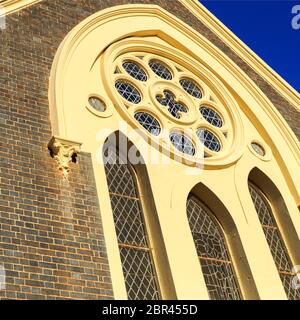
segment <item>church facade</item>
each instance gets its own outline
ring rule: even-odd
[[[300,95],[272,70],[196,0],[93,0],[79,1],[21,0],[17,1],[0,1],[1,10],[0,75],[1,148],[0,169],[0,299],[120,299],[273,300],[300,300]]]

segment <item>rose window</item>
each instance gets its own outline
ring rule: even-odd
[[[128,116],[127,120],[140,130],[151,139],[155,141],[154,145],[161,145],[172,154],[187,157],[193,162],[205,158],[207,162],[211,159],[224,157],[225,152],[230,151],[234,143],[234,122],[236,118],[232,111],[233,99],[228,100],[229,95],[223,94],[227,89],[218,82],[201,76],[201,73],[197,73],[197,66],[192,64],[187,65],[184,60],[179,60],[174,56],[167,54],[159,55],[150,51],[138,51],[134,52],[130,49],[122,50],[116,44],[106,55],[103,59],[103,81],[110,90],[111,97],[116,108],[122,109],[122,116]],[[114,68],[105,68],[111,64]]]

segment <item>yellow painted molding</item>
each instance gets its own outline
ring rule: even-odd
[[[244,43],[206,8],[198,0],[178,0],[203,23],[216,34],[240,57],[268,82],[274,89],[298,110],[300,111],[300,94],[277,73],[268,65],[254,52]]]
[[[0,12],[0,16],[7,15],[16,12],[20,10],[36,3],[40,2],[42,0],[8,0],[0,2],[0,8],[2,9]]]
[[[73,56],[75,51],[84,40],[91,34],[91,30],[95,30],[100,27],[115,20],[135,15],[150,18],[159,19],[184,34],[191,40],[208,52],[213,56],[234,75],[260,104],[261,108],[267,113],[283,136],[298,162],[300,164],[300,145],[299,141],[292,130],[279,112],[261,90],[247,75],[242,69],[236,67],[235,63],[218,48],[196,31],[181,20],[167,11],[156,5],[121,5],[105,9],[94,14],[87,18],[70,31],[61,44],[55,57],[50,76],[49,95],[53,134],[66,136],[67,132],[66,123],[66,117],[64,108],[63,97],[65,93],[64,86],[66,71]],[[241,57],[244,58],[245,54],[241,53]]]
[[[300,190],[299,185],[300,143],[278,111],[258,86],[223,52],[202,35],[170,13],[158,6],[138,4],[112,7],[96,13],[79,23],[66,37],[59,47],[52,67],[49,88],[50,112],[53,134],[77,141],[82,141],[82,150],[91,154],[96,185],[101,211],[101,215],[115,299],[126,299],[127,296],[110,198],[103,161],[103,149],[106,142],[113,132],[118,132],[118,136],[126,136],[139,151],[142,159],[146,161],[146,168],[169,262],[177,299],[209,299],[203,275],[186,216],[186,200],[190,192],[200,182],[213,192],[230,213],[238,231],[255,282],[261,299],[287,299],[270,253],[249,194],[247,181],[249,173],[255,167],[259,168],[278,186],[287,205],[296,230],[299,235],[300,218],[298,208]],[[215,85],[219,88],[220,81],[227,86],[223,94],[228,90],[237,105],[244,130],[245,138],[241,156],[235,164],[218,166],[216,170],[204,169],[196,174],[185,165],[175,161],[163,162],[169,159],[157,148],[151,148],[146,140],[140,135],[133,134],[135,127],[131,121],[127,121],[112,93],[108,93],[113,82],[107,82],[114,72],[114,62],[118,63],[123,54],[139,52],[152,42],[163,61],[167,58],[174,60],[201,79],[207,77],[201,66],[205,66],[218,80],[216,84],[213,78],[207,85],[212,89]],[[101,117],[87,108],[88,97],[96,94],[112,107],[112,114],[108,117]],[[248,148],[252,140],[258,142],[267,150],[266,158],[260,158]],[[116,45],[120,45],[120,54],[108,55]],[[209,208],[214,212],[220,209],[213,203]],[[149,151],[153,152],[153,159],[159,159],[158,163],[149,158]],[[148,195],[141,192],[142,198],[149,199]],[[105,60],[106,52],[111,60]]]
[[[100,53],[110,44],[122,39],[122,37],[132,35],[140,37],[145,36],[157,36],[163,39],[169,39],[169,43],[176,45],[176,41],[180,40],[182,44],[189,42],[188,47],[193,48],[192,52],[185,48],[192,58],[198,61],[204,60],[205,65],[212,66],[221,73],[225,82],[229,81],[242,98],[240,102],[253,123],[262,130],[272,131],[271,126],[266,129],[267,123],[277,129],[272,136],[265,133],[263,140],[272,145],[277,159],[282,159],[281,164],[284,168],[288,158],[296,162],[294,170],[298,170],[300,163],[300,143],[292,130],[279,112],[259,87],[249,77],[241,68],[237,68],[236,64],[223,52],[207,39],[174,15],[156,5],[121,5],[119,6],[111,7],[95,13],[87,18],[70,31],[61,44],[55,56],[50,76],[49,91],[50,114],[53,134],[66,137],[78,137],[78,132],[73,132],[75,118],[70,123],[70,106],[74,107],[79,101],[86,105],[86,97],[97,90],[106,96],[106,89],[93,87],[91,91],[86,87],[82,88],[82,83],[88,83],[90,68],[95,64]],[[113,31],[116,35],[105,38],[105,42],[101,46],[96,40],[101,34],[102,30],[114,29],[116,23],[118,31]],[[288,148],[284,151],[277,152],[278,140],[272,140],[278,133],[283,140],[282,145]],[[132,26],[124,32],[123,25],[131,19],[135,21]],[[80,66],[80,84],[76,84],[78,66]],[[295,176],[283,170],[293,181]],[[297,184],[295,180],[290,186],[292,191]],[[87,152],[89,143],[83,143],[83,147]],[[298,192],[294,191],[295,198],[299,199]],[[95,83],[101,82],[100,78],[97,78]],[[74,90],[78,85],[81,90]],[[163,33],[167,28],[168,34]],[[264,126],[260,127],[263,119]],[[90,117],[88,121],[94,121]],[[118,117],[116,111],[114,116]]]

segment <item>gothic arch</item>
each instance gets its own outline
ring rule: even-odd
[[[117,161],[106,164],[104,159],[105,174],[108,187],[108,192],[110,195],[112,214],[110,214],[110,209],[107,215],[111,221],[114,215],[114,230],[107,230],[111,237],[116,234],[117,238],[128,239],[136,238],[138,236],[128,234],[124,236],[120,232],[126,233],[129,230],[117,228],[115,217],[120,214],[123,208],[113,204],[112,195],[118,197],[117,193],[122,192],[119,196],[121,200],[124,191],[125,200],[130,201],[136,197],[138,199],[142,224],[145,233],[144,236],[146,243],[140,247],[149,246],[151,254],[150,260],[153,260],[152,268],[154,269],[154,273],[157,278],[160,293],[159,294],[160,298],[167,299],[176,299],[176,294],[170,268],[166,250],[153,196],[150,182],[146,166],[143,161],[143,157],[137,147],[121,132],[115,131],[108,136],[101,149],[101,153],[105,159],[107,152],[111,152]],[[125,172],[122,168],[122,174],[116,178],[118,179],[116,186],[109,176],[114,173],[109,173],[111,167],[118,166],[113,171],[120,170],[119,164],[126,167]],[[129,190],[129,197],[125,191],[128,188],[123,184],[121,189],[118,185],[125,176],[126,183],[133,184],[133,190]],[[121,219],[126,219],[126,215],[130,213],[130,203],[127,203]],[[116,282],[124,281],[119,272],[119,276],[113,275]],[[114,240],[114,252],[118,252],[118,244]],[[136,163],[130,159],[130,155],[136,158]],[[133,209],[134,213],[136,209],[136,202]],[[131,288],[132,296],[136,295]],[[121,263],[116,267],[120,270]],[[121,262],[118,258],[113,261]],[[135,244],[134,247],[139,248]],[[111,190],[111,185],[114,190]]]
[[[273,105],[244,72],[240,69],[222,52],[206,39],[173,15],[156,5],[121,5],[97,12],[76,26],[66,37],[57,51],[51,72],[49,89],[50,111],[53,135],[72,140],[83,142],[83,150],[89,151],[83,137],[83,133],[86,129],[86,124],[82,120],[87,120],[84,107],[91,90],[103,93],[109,109],[102,117],[116,118],[114,107],[104,93],[105,88],[91,85],[91,81],[98,81],[97,76],[93,70],[97,64],[99,56],[108,46],[114,42],[127,37],[156,37],[168,43],[172,46],[189,54],[191,58],[208,67],[213,72],[218,69],[218,77],[227,87],[239,105],[237,112],[243,111],[247,117],[261,132],[268,144],[272,145],[274,155],[283,168],[288,164],[288,170],[283,170],[287,178],[293,182],[293,192],[298,198],[299,204],[299,188],[296,176],[289,173],[291,166],[299,165],[300,152],[299,143],[293,132]],[[241,145],[224,161],[215,161],[216,165],[226,165],[239,159],[244,150]],[[241,129],[235,139],[246,142]],[[94,128],[96,119],[89,119],[89,125]],[[72,114],[76,109],[76,117]],[[277,151],[278,143],[281,150]]]
[[[237,281],[241,290],[243,299],[259,299],[259,297],[251,271],[239,235],[238,231],[232,216],[222,202],[214,193],[214,192],[207,187],[202,183],[198,183],[191,191],[189,195],[188,201],[194,197],[203,204],[204,211],[206,207],[208,214],[213,216],[220,228],[219,228],[224,237],[225,245],[227,248],[232,261],[233,269],[237,276]]]
[[[300,265],[300,253],[299,249],[300,241],[293,223],[290,216],[288,209],[282,196],[278,188],[273,182],[263,171],[256,167],[251,170],[248,177],[248,181],[251,182],[261,190],[269,201],[273,215],[278,225],[290,256],[294,265]]]
[[[244,224],[242,211],[235,199],[228,203],[230,196],[212,180],[220,177],[230,180],[231,191],[236,193],[237,183],[234,179],[234,165],[242,163],[240,167],[244,174],[254,158],[269,167],[279,165],[289,189],[297,203],[300,203],[300,187],[298,183],[300,174],[295,168],[299,168],[300,160],[299,143],[292,131],[272,104],[250,78],[208,40],[173,15],[158,6],[148,5],[126,5],[114,7],[95,13],[75,27],[66,37],[58,49],[51,72],[49,90],[50,112],[53,135],[70,142],[78,141],[82,142],[82,150],[92,154],[98,193],[102,196],[100,204],[104,210],[103,224],[105,225],[110,261],[114,261],[115,240],[109,238],[113,229],[113,224],[109,217],[110,207],[107,189],[103,184],[105,177],[104,171],[97,161],[96,156],[102,148],[105,140],[112,132],[118,130],[126,135],[137,146],[136,140],[130,137],[120,126],[121,120],[129,127],[129,131],[135,128],[130,122],[126,123],[120,110],[107,94],[107,87],[101,81],[101,55],[115,43],[121,40],[128,40],[138,47],[142,41],[155,40],[157,46],[167,46],[181,55],[183,61],[188,55],[189,61],[202,65],[216,78],[236,105],[236,119],[241,122],[239,134],[234,137],[239,143],[229,156],[214,162],[214,171],[212,166],[204,165],[204,179],[199,175],[188,176],[184,163],[177,167],[172,163],[168,167],[147,165],[152,190],[169,255],[174,260],[170,264],[178,297],[189,298],[199,297],[206,298],[206,293],[196,286],[192,274],[198,270],[194,258],[188,266],[188,280],[184,282],[181,279],[184,267],[174,262],[191,258],[189,247],[179,255],[176,248],[180,244],[169,229],[169,222],[172,218],[174,230],[181,233],[184,211],[177,206],[180,197],[184,197],[195,184],[208,181],[211,190],[218,190],[214,193],[226,197],[228,208],[238,223]],[[96,93],[102,97],[108,108],[102,113],[93,111],[88,106],[88,97]],[[249,148],[249,143],[259,137],[270,151],[267,157],[257,157]],[[119,271],[112,267],[114,289],[118,290],[116,298],[124,298],[124,288],[118,289],[118,282],[121,277]],[[157,177],[163,176],[165,180],[163,187]],[[230,228],[235,229],[230,222],[225,228],[230,233]],[[107,64],[104,71],[113,72]],[[138,147],[145,158],[147,152]],[[183,245],[191,246],[188,238]],[[251,127],[250,131],[243,129],[243,125],[247,128]],[[187,236],[185,225],[183,235]],[[238,209],[234,212],[233,205]],[[221,213],[224,208],[220,205]]]

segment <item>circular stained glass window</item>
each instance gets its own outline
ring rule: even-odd
[[[191,156],[195,155],[195,148],[193,143],[192,140],[182,133],[176,132],[174,132],[170,134],[170,140],[176,149],[183,153]]]
[[[118,100],[114,102],[126,120],[132,123],[134,127],[139,129],[143,137],[147,136],[152,139],[157,139],[155,146],[161,151],[166,151],[167,147],[171,148],[173,153],[189,158],[189,162],[193,156],[195,162],[203,162],[202,156],[198,155],[198,150],[204,150],[204,158],[212,165],[216,165],[224,160],[226,162],[238,157],[234,154],[227,159],[226,155],[230,152],[235,145],[234,140],[241,128],[241,123],[235,123],[239,118],[233,116],[231,108],[234,108],[234,99],[227,99],[222,93],[226,88],[214,77],[199,77],[198,73],[205,67],[190,64],[188,59],[183,62],[181,54],[177,56],[175,51],[163,51],[161,44],[156,51],[142,43],[136,47],[137,51],[128,43],[125,50],[122,46],[113,48],[108,60],[108,55],[104,55],[101,61],[103,73],[101,77],[105,88],[109,89],[109,97],[117,96]],[[251,146],[254,139],[249,141],[249,149],[255,154]],[[111,68],[105,68],[111,64]],[[197,69],[197,73],[193,73]]]
[[[141,101],[141,96],[138,90],[130,83],[126,81],[120,80],[115,83],[115,86],[121,96],[128,101],[132,103],[137,104]]]
[[[259,155],[261,156],[265,156],[266,153],[264,148],[259,144],[256,142],[252,142],[251,145],[252,149]]]
[[[211,108],[207,107],[201,107],[200,110],[201,115],[202,113],[203,118],[211,124],[218,128],[222,127],[223,123],[223,122],[220,116],[216,111]]]
[[[106,110],[106,106],[105,104],[100,98],[93,96],[88,99],[90,106],[96,110],[96,111],[103,112]]]
[[[143,68],[136,62],[134,61],[124,61],[122,65],[126,72],[131,76],[136,79],[140,81],[147,81],[147,75]]]
[[[196,133],[200,141],[204,146],[210,150],[215,152],[219,152],[221,149],[221,144],[219,140],[214,133],[206,129],[198,129]]]
[[[179,81],[184,90],[192,96],[196,98],[200,98],[202,97],[202,93],[200,88],[199,87],[193,80],[189,79],[182,79]]]
[[[134,117],[147,131],[156,136],[158,136],[159,135],[161,131],[161,127],[157,119],[148,113],[144,112],[139,112],[135,113]]]
[[[175,96],[172,92],[168,91],[164,91],[164,96],[157,95],[156,98],[159,103],[163,106],[168,108],[168,112],[174,117],[178,119],[182,118],[180,112],[188,112],[188,111],[187,107],[183,104],[175,101]]]
[[[166,80],[170,80],[173,78],[171,70],[162,62],[158,60],[154,59],[152,60],[150,60],[149,65],[152,71],[161,78]]]

